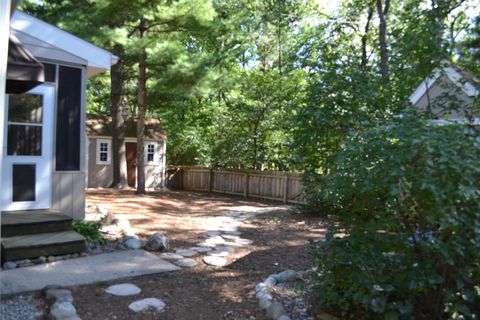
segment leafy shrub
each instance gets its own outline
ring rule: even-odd
[[[80,219],[79,221],[75,221],[72,225],[72,229],[84,236],[87,242],[91,244],[100,245],[104,245],[107,241],[102,235],[100,230],[101,226],[98,223],[85,221]]]
[[[479,319],[480,312],[480,134],[473,129],[462,126],[436,126],[407,115],[388,124],[350,135],[329,174],[323,178],[319,197],[336,222],[325,241],[315,247],[317,270],[318,297],[322,307],[345,318],[366,319]]]

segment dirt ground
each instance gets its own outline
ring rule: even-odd
[[[205,234],[204,223],[210,217],[224,214],[228,212],[250,212],[258,210],[270,210],[275,212],[261,215],[246,221],[240,228],[243,238],[254,240],[253,244],[236,250],[229,260],[230,264],[222,268],[207,266],[197,257],[198,266],[192,269],[128,279],[142,289],[141,295],[126,297],[114,297],[103,292],[108,285],[127,282],[122,280],[78,287],[72,290],[79,316],[83,319],[172,319],[180,320],[223,319],[266,319],[263,312],[258,306],[254,293],[254,286],[271,274],[287,269],[304,270],[312,266],[309,250],[309,239],[318,240],[324,236],[326,224],[322,219],[295,213],[278,203],[200,193],[176,192],[171,191],[138,196],[132,191],[88,190],[87,201],[105,207],[117,215],[127,217],[139,235],[146,236],[157,231],[164,233],[170,241],[171,251],[188,248],[198,243],[200,235]],[[128,309],[128,305],[135,300],[151,297],[161,298],[166,304],[166,311],[160,314],[149,312],[140,314],[136,314]]]

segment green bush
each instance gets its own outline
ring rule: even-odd
[[[336,163],[322,180],[319,198],[335,222],[325,241],[315,246],[315,260],[318,267],[316,277],[319,302],[323,308],[344,318],[359,319],[480,319],[480,135],[476,130],[463,126],[437,126],[413,116],[407,115],[386,125],[351,134],[338,156]]]
[[[89,244],[98,245],[104,245],[107,241],[102,235],[100,230],[101,226],[95,222],[90,222],[82,220],[78,220],[72,224],[72,228],[77,232],[84,236],[86,240]]]

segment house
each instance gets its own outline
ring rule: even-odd
[[[88,138],[88,167],[87,186],[90,188],[105,188],[110,187],[113,179],[112,150],[112,120],[110,116],[87,116],[86,126],[86,130]],[[160,121],[155,119],[145,119],[145,142],[144,147],[145,161],[145,187],[151,189],[160,189],[165,187],[166,143],[166,137],[160,125]],[[126,169],[129,187],[136,187],[136,180],[137,142],[136,135],[137,125],[136,121],[128,118],[125,122]]]
[[[451,122],[480,122],[480,103],[479,99],[480,87],[480,80],[471,73],[463,70],[455,66],[448,62],[442,62],[440,66],[433,71],[432,76],[426,78],[422,82],[416,89],[408,99],[418,110],[425,112],[429,112],[433,118]]]
[[[86,103],[86,87],[87,79],[109,69],[119,59],[109,52],[60,29],[25,13],[14,10],[9,22],[10,36],[7,73],[0,71],[0,79],[5,86],[6,99],[1,99],[0,118],[2,125],[0,140],[1,160],[1,190],[0,199],[2,238],[2,260],[21,259],[41,255],[61,254],[80,250],[84,244],[83,237],[70,231],[71,219],[83,219],[85,212],[86,151],[87,141],[85,133]],[[2,2],[0,9],[0,26],[5,27],[6,12]]]

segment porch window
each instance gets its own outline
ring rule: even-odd
[[[155,164],[156,144],[155,142],[148,142],[147,144],[146,142],[145,155],[145,164],[150,165],[151,165]]]
[[[96,161],[97,165],[110,165],[111,161],[111,141],[109,140],[97,140],[97,144],[96,145],[97,149],[96,156]]]

